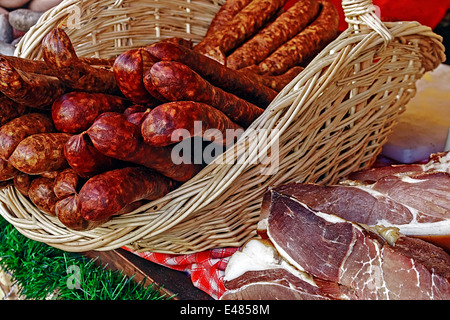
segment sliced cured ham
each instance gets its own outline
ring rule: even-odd
[[[344,287],[339,286],[337,283],[316,279],[310,275],[295,268],[280,256],[275,248],[270,241],[254,239],[247,243],[242,250],[235,253],[228,262],[224,279],[224,285],[228,291],[220,298],[224,300],[271,300],[275,299],[280,300],[315,300],[348,299],[349,296],[353,297],[351,291]]]
[[[274,242],[281,255],[288,258],[290,262],[314,276],[329,281],[338,283],[354,289],[359,299],[450,299],[450,256],[441,249],[417,238],[413,246],[409,245],[410,239],[404,236],[393,240],[391,245],[378,234],[363,228],[359,225],[336,216],[311,210],[303,204],[289,197],[280,195],[270,213],[267,231],[269,238]],[[397,251],[396,243],[400,240],[406,248]],[[438,270],[431,258],[438,260],[437,264],[444,270]],[[411,254],[408,248],[415,253]]]
[[[370,226],[381,225],[398,228],[405,235],[420,237],[436,244],[450,251],[450,158],[448,154],[433,155],[430,161],[423,165],[406,165],[372,169],[352,175],[348,178],[358,178],[362,180],[347,180],[338,185],[330,186],[294,183],[272,189],[277,193],[293,197],[314,210],[336,215],[353,222],[365,224]],[[270,198],[272,195],[269,191],[265,196],[261,212],[261,220],[259,230],[264,229],[264,220],[267,216],[272,202]]]
[[[443,249],[420,239],[408,237],[398,233],[396,229],[379,227],[375,228],[366,227],[334,215],[314,210],[293,197],[277,193],[275,190],[270,190],[271,203],[264,227],[264,232],[282,257],[297,269],[321,280],[336,284],[354,294],[349,299],[412,299],[416,300],[429,299],[450,299],[450,257]]]

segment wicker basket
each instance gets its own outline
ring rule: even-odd
[[[372,164],[406,104],[415,95],[415,83],[424,73],[437,67],[445,58],[441,37],[433,33],[431,29],[414,22],[381,23],[375,15],[371,1],[355,0],[343,0],[343,6],[349,28],[319,54],[299,76],[283,89],[260,118],[256,120],[235,145],[211,163],[192,179],[160,200],[154,201],[129,214],[115,217],[101,227],[85,232],[79,232],[67,229],[56,218],[43,213],[12,187],[0,191],[1,214],[25,236],[67,251],[109,250],[124,246],[137,250],[171,253],[191,253],[219,247],[240,246],[255,235],[262,195],[268,187],[294,181],[300,182],[335,183],[353,171],[368,167]],[[101,0],[67,0],[42,16],[37,25],[29,31],[19,44],[16,56],[40,59],[40,42],[47,32],[57,25],[65,24],[79,56],[114,57],[128,49],[142,46],[165,37],[180,36],[198,42],[206,32],[209,23],[223,1],[211,0]],[[228,162],[236,155],[241,157],[234,163]]]

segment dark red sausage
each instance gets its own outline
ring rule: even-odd
[[[239,12],[232,19],[226,26],[213,34],[213,35],[203,39],[198,45],[193,49],[222,63],[225,63],[225,56],[239,45],[252,36],[266,23],[270,20],[273,15],[288,1],[286,0],[253,0]]]
[[[187,181],[201,170],[201,166],[194,164],[181,161],[172,154],[172,147],[151,147],[144,142],[141,133],[140,127],[128,121],[125,115],[121,114],[107,113],[103,113],[87,131],[87,132],[95,148],[105,155],[120,160],[134,163],[157,170],[160,173],[177,181]]]
[[[301,65],[306,63],[319,52],[329,43],[336,38],[338,34],[339,18],[338,12],[336,8],[331,2],[325,1],[319,1],[322,8],[318,17],[307,27],[290,40],[285,43],[269,56],[260,63],[258,65],[260,72],[266,74],[277,75],[285,72],[290,68],[297,65]]]
[[[209,26],[204,38],[214,37],[215,33],[225,28],[228,23],[232,21],[233,17],[253,0],[226,0],[220,8],[213,18]]]
[[[73,89],[87,92],[110,93],[110,94],[119,92],[112,70],[101,67],[97,68],[79,59],[71,42],[67,34],[60,28],[55,28],[48,33],[44,38],[42,42],[42,51],[44,60],[50,68],[54,68],[56,76],[68,86]]]
[[[235,131],[239,130],[243,133],[243,129],[232,121],[220,111],[206,104],[189,101],[180,101],[163,104],[150,111],[146,116],[141,126],[142,135],[145,142],[153,146],[158,147],[166,146],[180,141],[184,138],[199,136],[206,140],[213,140],[217,143],[225,145],[234,143],[234,141],[227,141],[227,130]],[[189,137],[181,135],[185,130],[189,133]],[[216,142],[217,137],[222,139]]]
[[[58,199],[53,190],[54,183],[54,179],[41,177],[38,177],[31,182],[28,192],[29,199],[34,205],[43,211],[51,215],[56,215],[55,208]]]
[[[88,221],[84,219],[81,215],[78,204],[78,199],[77,195],[71,195],[57,202],[55,207],[55,211],[58,218],[60,222],[70,229],[78,231],[82,231],[91,230],[101,225],[109,220],[109,218],[99,221]]]
[[[118,96],[100,93],[72,92],[64,95],[55,100],[52,106],[52,118],[55,126],[58,131],[74,134],[87,130],[94,121],[101,113],[110,111],[117,112],[123,112],[129,105],[128,101]]]
[[[254,104],[261,108],[266,108],[278,93],[272,89],[245,75],[229,68],[199,53],[184,47],[176,45],[172,43],[156,43],[144,49],[157,59],[163,61],[175,61],[180,62],[188,66],[202,77],[213,85],[233,94]]]
[[[54,182],[53,190],[58,199],[63,199],[69,196],[76,194],[78,190],[78,186],[80,182],[80,178],[78,174],[71,168],[67,168],[59,172],[56,176]]]
[[[138,167],[127,167],[106,172],[90,178],[83,186],[80,191],[78,197],[78,204],[80,208],[81,215],[85,220],[92,221],[97,221],[102,220],[118,213],[127,206],[136,201],[145,199],[150,200],[158,199],[162,197],[172,190],[174,185],[173,181],[148,168]]]
[[[0,126],[1,126],[13,119],[25,114],[28,110],[28,109],[25,105],[17,103],[6,96],[4,94],[0,93]]]
[[[117,167],[118,161],[101,153],[95,148],[86,132],[72,136],[66,143],[64,147],[64,155],[70,167],[81,177],[88,178],[105,171],[113,169]]]
[[[258,117],[262,114],[264,110],[249,102],[212,85],[187,66],[181,63],[173,61],[160,61],[154,65],[146,75],[144,79],[144,83],[151,81],[162,95],[169,101],[193,101],[205,103],[221,111],[233,121],[242,126],[247,127]]]
[[[123,95],[136,104],[142,104],[148,106],[153,106],[159,104],[159,100],[153,95],[148,91],[146,89],[143,83],[143,75],[145,71],[151,68],[155,61],[152,58],[147,52],[141,49],[131,49],[123,53],[116,58],[113,68],[114,75],[117,83]]]
[[[5,181],[10,180],[21,174],[21,172],[19,171],[7,160],[0,159],[0,181]]]
[[[54,132],[54,127],[51,118],[46,115],[39,113],[29,113],[14,119],[3,125],[0,129],[0,159],[8,160],[11,154],[22,140],[31,135],[39,133]]]
[[[65,93],[66,87],[58,78],[39,74],[29,73],[17,70],[11,66],[9,62],[4,57],[0,57],[0,77],[3,81],[0,81],[0,91],[6,96],[12,100],[27,107],[47,110],[50,109],[52,104],[55,99]]]
[[[316,18],[320,8],[319,3],[315,0],[298,0],[293,6],[276,18],[276,20],[266,27],[261,29],[258,33],[235,50],[226,58],[226,66],[233,69],[240,69],[244,67],[259,63],[286,42],[295,36]]]
[[[11,155],[9,159],[10,164],[23,173],[32,174],[40,174],[59,170],[67,167],[67,162],[64,155],[64,145],[71,136],[70,134],[62,133],[41,133],[32,135],[22,140]]]
[[[33,179],[38,176],[33,176],[26,174],[22,174],[22,173],[14,177],[13,182],[16,189],[23,195],[27,197],[28,197],[28,193],[30,185],[33,180]]]

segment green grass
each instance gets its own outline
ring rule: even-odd
[[[26,299],[41,300],[45,299],[74,300],[164,300],[168,298],[150,285],[145,287],[145,281],[137,283],[132,277],[127,277],[120,271],[113,271],[95,265],[94,261],[79,254],[66,252],[27,238],[21,234],[11,225],[0,216],[0,268],[11,273],[13,282],[18,285],[20,294]]]

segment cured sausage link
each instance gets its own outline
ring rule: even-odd
[[[226,67],[218,62],[190,49],[170,43],[157,43],[145,48],[149,53],[157,59],[163,61],[176,61],[184,64],[188,66],[202,77],[213,85],[233,94],[254,104],[261,108],[266,108],[278,93],[276,91],[264,85],[244,74]]]
[[[235,15],[239,12],[253,0],[227,0],[220,8],[219,10],[213,18],[209,26],[206,34],[204,38],[214,37],[214,34],[222,29],[232,20]]]
[[[226,58],[226,66],[233,69],[240,69],[247,66],[260,63],[262,61],[279,47],[292,38],[302,30],[315,19],[319,11],[320,7],[319,3],[315,0],[299,0],[285,12],[280,15],[274,22],[260,31],[253,37],[240,46]]]
[[[63,95],[55,100],[52,106],[52,118],[56,128],[59,131],[73,134],[80,133],[88,128],[101,113],[110,111],[117,112],[123,112],[127,107],[129,103],[123,98],[113,95],[98,93],[91,93],[75,91]]]
[[[331,2],[320,0],[321,10],[316,20],[290,40],[280,47],[258,65],[260,72],[266,74],[277,75],[285,72],[294,66],[304,64],[326,46],[330,42],[335,39],[338,33],[339,21],[339,17],[337,9]]]
[[[224,28],[214,34],[214,37],[209,37],[202,40],[198,45],[193,49],[222,63],[225,63],[225,55],[230,51],[235,48],[253,35],[270,20],[273,15],[288,1],[284,0],[253,0],[238,13],[233,18]]]
[[[258,117],[262,114],[264,110],[219,88],[212,85],[187,66],[181,63],[173,61],[160,61],[153,66],[144,78],[144,83],[151,81],[161,95],[170,101],[181,101],[183,100],[201,102],[209,105],[221,111],[233,121],[242,126],[247,127]]]
[[[126,161],[141,165],[153,169],[170,178],[177,181],[187,181],[202,169],[200,165],[182,162],[178,164],[178,159],[172,159],[172,147],[153,147],[145,143],[142,138],[140,127],[128,121],[126,115],[115,113],[103,113],[87,131],[87,132],[95,148],[105,155],[119,160]]]
[[[154,200],[162,197],[172,190],[174,185],[173,181],[151,169],[140,167],[127,167],[120,169],[112,170],[95,176],[89,179],[82,187],[78,195],[78,204],[81,216],[88,221],[96,221],[103,220],[118,213],[128,205],[134,202],[145,199],[150,200]]]
[[[76,90],[89,92],[112,93],[118,92],[118,88],[112,71],[105,68],[96,68],[81,60],[78,57],[68,35],[60,28],[55,28],[46,35],[42,42],[42,51],[44,60],[48,66],[55,69],[55,75],[68,86]]]
[[[33,108],[48,110],[55,99],[60,96],[65,92],[66,88],[62,82],[58,78],[44,75],[24,72],[16,69],[3,57],[0,57],[0,90],[5,96],[18,103]]]
[[[241,128],[220,111],[206,104],[189,101],[180,101],[178,102],[170,102],[159,106],[147,113],[141,125],[142,136],[147,144],[158,147],[166,146],[181,141],[182,138],[187,138],[182,136],[176,137],[177,130],[185,130],[189,131],[191,137],[199,135],[206,140],[214,139],[215,142],[225,145],[232,142],[226,140],[227,134],[227,130],[231,130],[235,131]],[[220,136],[224,140],[216,141],[216,136]],[[200,128],[195,127],[197,122]],[[209,131],[212,136],[207,136]]]

